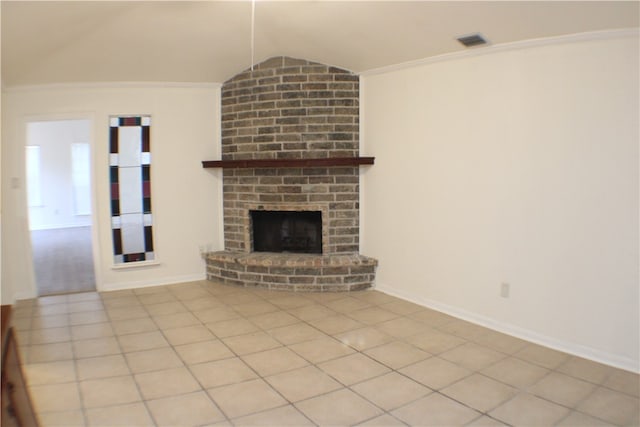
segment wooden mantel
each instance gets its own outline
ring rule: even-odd
[[[347,166],[374,165],[374,157],[336,157],[334,158],[282,159],[260,159],[238,160],[224,160],[202,161],[203,168],[285,168],[308,167],[326,167]]]

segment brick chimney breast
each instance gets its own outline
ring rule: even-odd
[[[267,269],[270,263],[287,265],[316,263],[319,277],[322,271],[337,273],[327,266],[341,268],[347,273],[338,279],[330,274],[312,279],[269,278],[287,284],[293,279],[295,286],[332,285],[355,289],[372,286],[376,260],[359,255],[359,166],[340,166],[339,167],[223,168],[224,237],[225,251],[214,257],[215,266],[209,265],[208,274],[210,278],[233,282],[251,266],[250,282],[259,286],[258,272]],[[305,60],[286,57],[274,57],[236,75],[223,84],[221,95],[222,160],[305,159],[359,157],[359,76],[347,70]],[[251,210],[296,211],[314,211],[322,213],[322,255],[309,258],[299,255],[288,258],[286,254],[253,256]],[[220,274],[229,264],[241,270],[228,272],[226,276]],[[367,277],[348,277],[352,268]]]

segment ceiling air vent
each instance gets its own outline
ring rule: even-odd
[[[458,41],[466,47],[472,47],[482,45],[487,43],[486,39],[485,39],[479,34],[471,34],[473,35],[464,36],[457,38]]]

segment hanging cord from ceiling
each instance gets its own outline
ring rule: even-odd
[[[251,0],[251,71],[255,70],[254,69],[254,60],[255,40],[255,1],[257,0]]]

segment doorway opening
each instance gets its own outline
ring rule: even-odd
[[[26,166],[28,213],[36,284],[39,296],[90,291],[96,291],[92,237],[92,217],[90,120],[35,121],[27,123]]]

